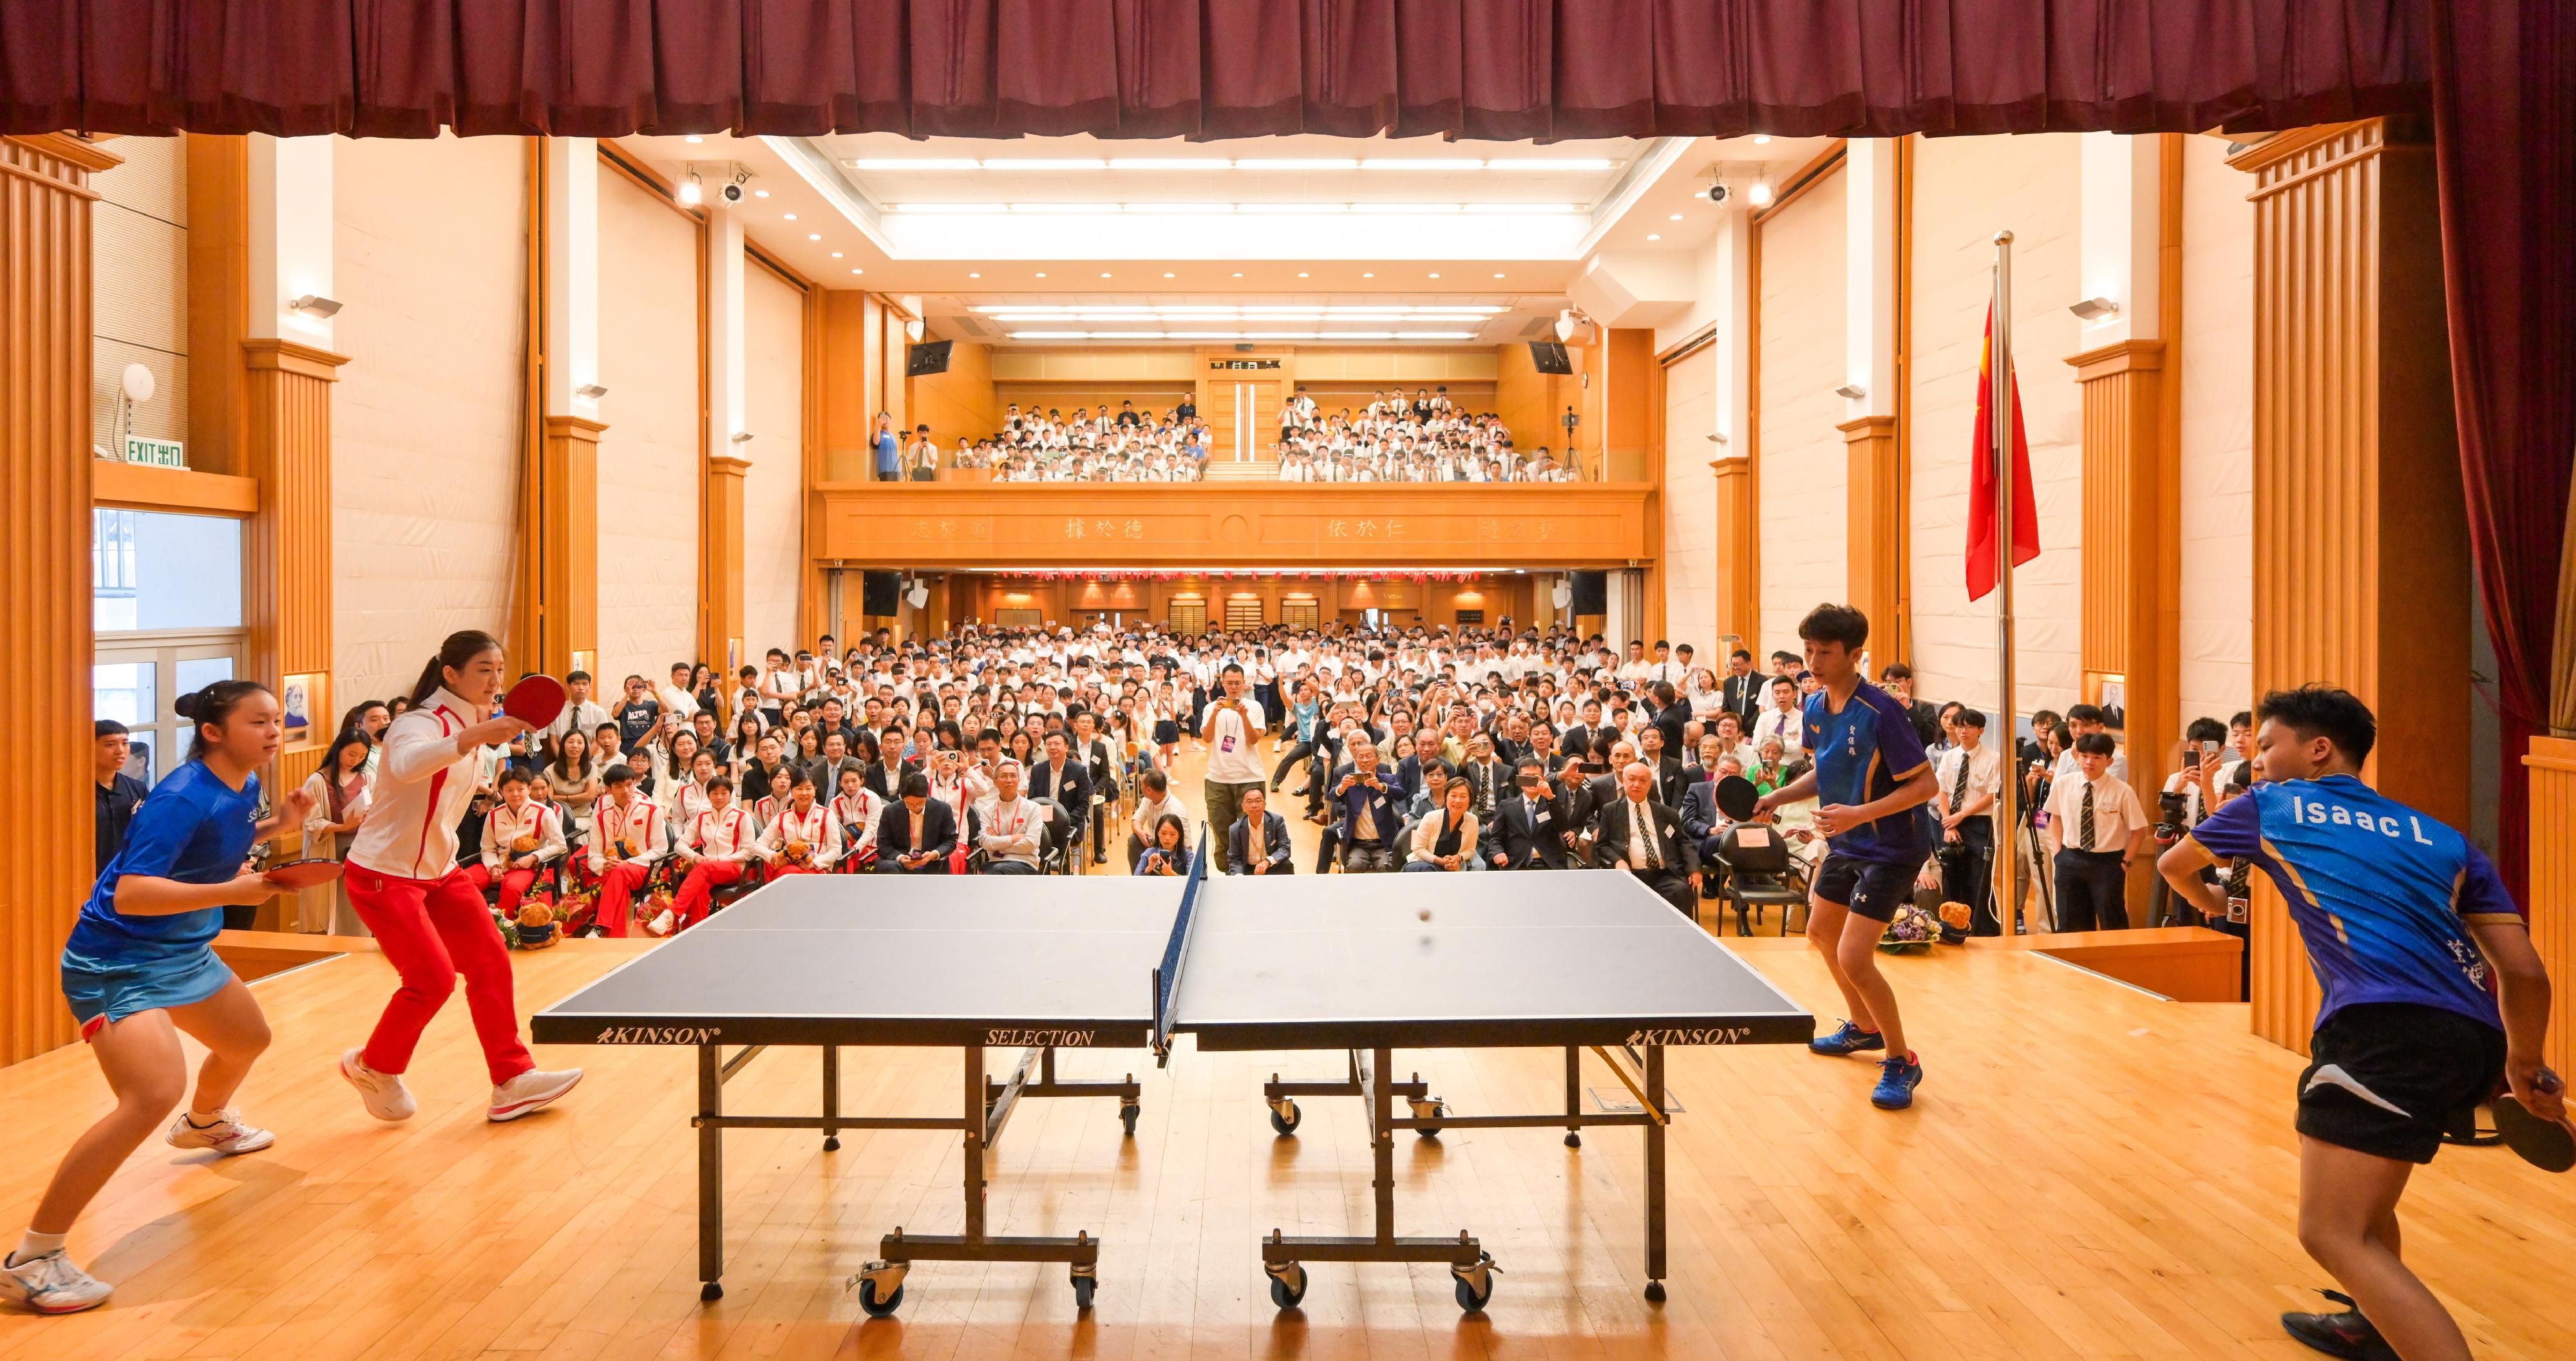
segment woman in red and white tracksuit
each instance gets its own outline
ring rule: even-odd
[[[684,930],[706,919],[714,888],[740,882],[750,862],[763,857],[752,816],[735,802],[732,778],[718,773],[705,782],[706,807],[696,813],[675,841],[674,854],[689,865],[670,910],[647,926],[654,935],[674,928]]]
[[[872,871],[877,856],[876,845],[877,828],[886,801],[865,785],[863,772],[853,768],[842,770],[841,791],[829,804],[831,821],[841,829],[843,846],[839,867],[844,874]]]
[[[498,909],[506,916],[515,918],[522,898],[548,865],[564,857],[567,845],[556,810],[529,797],[532,777],[526,769],[514,765],[505,767],[499,779],[500,802],[486,815],[480,862],[465,866],[465,877],[478,893],[498,884]]]
[[[384,732],[370,815],[346,857],[345,878],[352,906],[402,979],[366,1045],[343,1054],[341,1074],[359,1089],[371,1114],[388,1121],[406,1119],[417,1108],[402,1079],[423,1030],[464,978],[469,1011],[494,1087],[487,1118],[505,1122],[539,1109],[573,1089],[581,1070],[540,1071],[518,1036],[512,964],[479,891],[458,863],[456,830],[476,792],[476,765],[482,749],[529,729],[516,719],[490,715],[502,686],[504,655],[498,640],[478,630],[452,633],[424,669],[407,710]]]
[[[813,780],[801,770],[792,775],[790,803],[776,811],[771,821],[762,830],[759,843],[763,856],[771,863],[770,876],[828,873],[840,852],[841,836],[828,807],[816,800]]]

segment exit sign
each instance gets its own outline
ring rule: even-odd
[[[1276,370],[1281,368],[1281,360],[1274,358],[1268,359],[1221,359],[1209,361],[1209,369],[1214,370]]]
[[[147,438],[128,435],[125,440],[125,459],[132,463],[175,468],[186,468],[183,442]]]

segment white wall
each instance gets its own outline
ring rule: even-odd
[[[743,520],[746,660],[774,645],[794,650],[798,634],[797,608],[802,577],[802,392],[805,294],[754,261],[746,261],[744,310],[746,409],[744,427],[756,437],[747,446],[752,465],[745,478]]]
[[[464,627],[506,632],[516,538],[525,274],[524,145],[517,138],[336,140],[333,286],[341,302],[333,343],[349,357],[331,394],[335,709],[408,686],[445,634]]]
[[[1841,431],[1843,401],[1833,390],[1845,382],[1845,175],[1839,168],[1767,217],[1760,229],[1759,433],[1757,495],[1760,524],[1760,637],[1747,643],[1757,655],[1797,647],[1796,624],[1814,605],[1848,600],[1848,456]]]
[[[1964,577],[1970,447],[1996,231],[2013,230],[2016,369],[2038,508],[2041,554],[2016,572],[2018,710],[2063,709],[2080,695],[2081,395],[2066,358],[2077,352],[2077,321],[2065,308],[2079,296],[2080,137],[2072,134],[1919,139],[1916,145],[1912,263],[1911,554],[1918,693],[1935,700],[1956,698],[1993,712],[1996,704],[1994,594],[1970,603]]]
[[[2251,703],[2253,279],[2252,177],[2225,165],[2225,143],[2216,137],[2184,138],[2181,358],[2180,490],[2182,555],[2180,589],[2180,716],[2227,718]]]
[[[696,658],[700,493],[697,251],[695,227],[655,195],[603,166],[599,184],[600,381],[608,390],[599,405],[606,430],[599,446],[599,674],[606,689],[631,672],[662,682],[672,663]]]
[[[1675,643],[1692,643],[1696,658],[1722,672],[1723,662],[1709,663],[1716,643],[1715,552],[1716,518],[1714,477],[1709,465],[1718,446],[1704,438],[1716,428],[1716,386],[1718,347],[1710,344],[1665,367],[1665,448],[1662,574],[1666,636]]]

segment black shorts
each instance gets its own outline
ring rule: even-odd
[[[2339,1008],[2312,1036],[2312,1063],[2299,1075],[2297,1129],[2301,1134],[2375,1156],[2421,1164],[2431,1162],[2456,1114],[2489,1098],[2502,1075],[2506,1044],[2502,1031],[2450,1010],[2408,1003],[2364,1003]]]
[[[1829,852],[1814,882],[1814,896],[1821,901],[1844,905],[1852,914],[1889,924],[1902,906],[1912,901],[1915,869],[1906,865],[1871,861]]]

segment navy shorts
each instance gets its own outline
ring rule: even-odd
[[[2448,1010],[2408,1003],[2360,1003],[2340,1008],[2313,1032],[2310,1065],[2301,1073],[2295,1127],[2301,1134],[2378,1157],[2420,1164],[2431,1162],[2456,1115],[2485,1101],[2501,1080],[2505,1055],[2505,1035],[2491,1025]]]
[[[1900,864],[1862,860],[1855,857],[1829,852],[1814,882],[1814,896],[1824,902],[1841,904],[1854,914],[1883,923],[1891,923],[1900,907],[1913,901],[1915,868]]]

